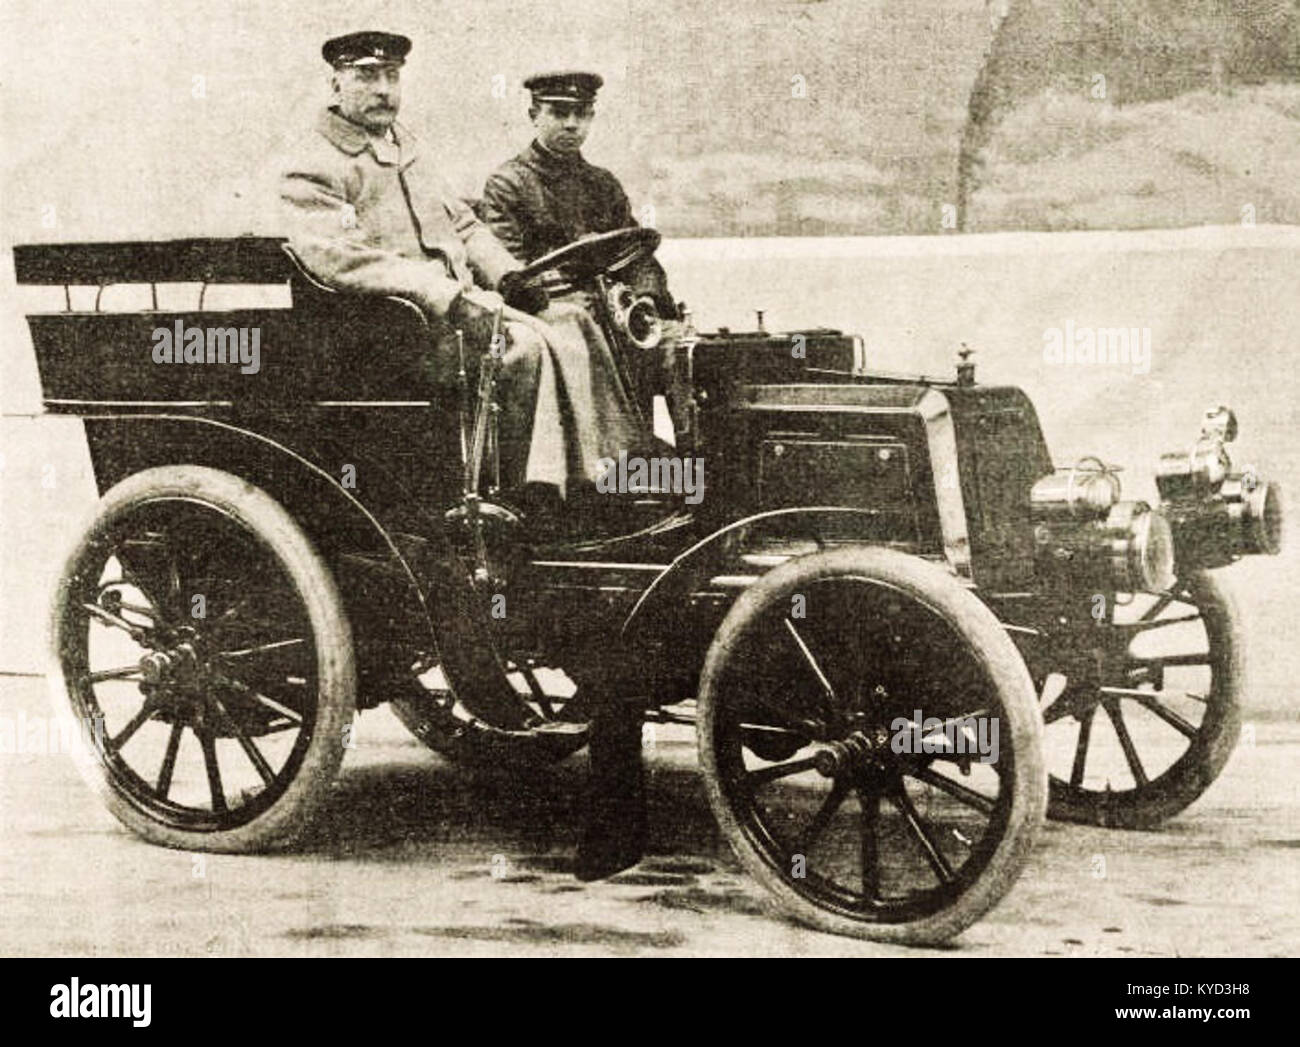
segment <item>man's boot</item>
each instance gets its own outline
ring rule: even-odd
[[[575,872],[579,880],[588,881],[607,877],[636,864],[644,854],[647,834],[647,802],[641,738],[643,715],[640,707],[607,699],[602,695],[591,722],[590,747],[590,770],[582,835],[578,850]]]

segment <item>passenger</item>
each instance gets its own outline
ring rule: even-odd
[[[504,305],[504,351],[499,392],[503,486],[546,492],[551,503],[582,487],[590,488],[603,472],[598,463],[630,448],[650,446],[624,393],[608,343],[589,315],[578,305],[549,301],[545,291],[525,286],[518,272],[522,265],[440,179],[433,155],[422,153],[416,137],[396,119],[401,101],[401,71],[412,41],[394,33],[358,32],[326,41],[321,52],[331,69],[332,104],[320,113],[314,127],[293,145],[279,182],[291,245],[310,271],[329,287],[407,297],[422,306],[441,335],[462,328],[468,349],[480,354],[488,349],[496,311]],[[434,359],[436,372],[455,373],[452,360]]]

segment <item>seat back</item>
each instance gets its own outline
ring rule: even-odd
[[[66,309],[27,315],[47,408],[74,411],[107,404],[146,406],[269,403],[427,403],[436,391],[424,373],[434,334],[419,307],[400,298],[339,293],[315,279],[283,240],[245,237],[226,240],[186,240],[157,242],[23,245],[15,248],[15,270],[19,284],[64,285]],[[288,282],[292,298],[287,306],[222,309],[205,308],[204,293],[209,283],[267,285]],[[102,289],[115,284],[149,284],[153,308],[111,313],[99,310]],[[158,309],[157,284],[201,283],[196,309]],[[72,309],[72,286],[97,287],[94,310]]]

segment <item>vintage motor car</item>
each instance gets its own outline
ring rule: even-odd
[[[49,664],[56,699],[83,729],[79,767],[115,816],[149,842],[197,851],[256,852],[296,842],[329,796],[356,712],[389,701],[406,727],[451,761],[515,773],[572,755],[587,742],[593,694],[618,695],[650,721],[694,723],[706,796],[726,841],[783,913],[815,928],[884,941],[932,944],[959,933],[993,907],[1021,874],[1043,815],[1100,826],[1148,829],[1189,806],[1219,775],[1238,737],[1241,655],[1235,615],[1213,571],[1243,556],[1278,552],[1282,518],[1278,487],[1227,456],[1238,423],[1227,407],[1208,411],[1199,437],[1154,464],[1162,504],[1123,499],[1116,468],[1096,459],[1054,465],[1031,403],[1018,388],[979,385],[966,358],[949,379],[871,373],[860,339],[833,330],[686,333],[674,357],[691,399],[675,433],[678,453],[705,461],[706,495],[693,506],[651,490],[615,497],[567,527],[542,526],[500,496],[494,466],[493,355],[462,352],[457,375],[432,389],[415,365],[436,332],[410,301],[339,293],[316,282],[278,239],[27,245],[14,249],[18,282],[64,287],[64,308],[27,316],[48,412],[81,416],[101,498],[62,571],[51,616]],[[579,241],[529,267],[554,293],[586,293],[620,356],[630,394],[645,406],[630,362],[658,338],[657,319],[625,294],[619,271],[657,246],[655,233],[634,228]],[[260,364],[154,362],[155,332],[210,329],[235,358],[234,331],[259,332]],[[286,301],[272,307],[204,308],[210,284],[281,285]],[[101,312],[98,292],[121,282],[154,287],[151,309]],[[158,309],[158,283],[202,285],[191,309]],[[94,308],[73,308],[73,290],[97,289]]]

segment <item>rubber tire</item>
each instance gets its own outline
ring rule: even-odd
[[[943,569],[930,562],[892,550],[873,547],[847,547],[808,554],[776,567],[743,593],[724,619],[708,651],[700,683],[698,721],[700,756],[709,803],[725,837],[741,862],[786,913],[808,926],[833,933],[877,941],[915,945],[933,945],[945,942],[976,922],[999,902],[1023,872],[1046,811],[1047,784],[1042,745],[1042,723],[1034,688],[1023,658],[991,610]],[[789,607],[789,595],[823,578],[846,575],[866,576],[886,582],[933,609],[962,634],[1001,693],[1017,770],[1007,828],[988,866],[976,883],[949,908],[909,923],[874,923],[858,920],[819,907],[793,889],[753,848],[721,789],[717,764],[713,755],[716,718],[716,686],[732,644],[752,619],[779,603]]]
[[[1214,722],[1208,735],[1199,735],[1183,756],[1145,789],[1139,801],[1124,799],[1131,789],[1107,794],[1072,789],[1069,784],[1054,777],[1049,779],[1049,817],[1059,821],[1131,830],[1150,830],[1186,809],[1208,789],[1225,767],[1238,742],[1241,729],[1240,695],[1244,671],[1243,647],[1238,611],[1229,593],[1211,571],[1197,571],[1185,580],[1204,619],[1212,653],[1216,642],[1222,650],[1213,685]]]
[[[300,838],[328,798],[344,754],[344,727],[352,723],[356,707],[357,679],[351,629],[332,573],[305,533],[283,507],[264,491],[233,475],[207,467],[180,465],[151,468],[129,476],[103,495],[61,571],[51,613],[47,653],[51,694],[57,714],[76,716],[66,685],[60,653],[70,610],[67,604],[75,570],[96,536],[145,501],[165,495],[197,500],[221,509],[258,536],[273,553],[293,581],[310,617],[317,653],[318,691],[315,728],[296,777],[266,811],[244,825],[225,830],[199,833],[161,824],[119,794],[100,759],[83,744],[74,745],[74,759],[83,778],[119,821],[146,840],[166,847],[204,852],[249,853],[285,848]]]

